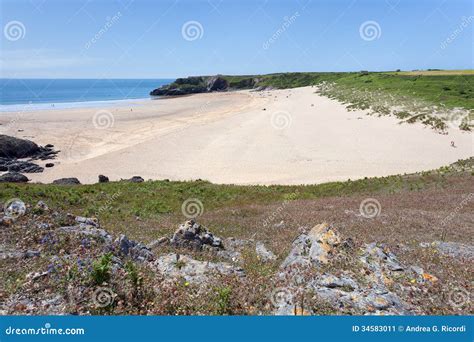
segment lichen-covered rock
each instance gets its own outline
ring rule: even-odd
[[[223,248],[222,240],[211,233],[204,227],[193,220],[189,220],[183,224],[181,224],[174,234],[171,240],[170,239],[171,244],[180,247],[188,247],[196,249],[202,249],[204,245],[216,248]]]
[[[89,218],[80,216],[76,216],[75,219],[75,220],[77,223],[91,226],[98,227],[100,226],[97,218]]]
[[[45,212],[49,211],[49,207],[48,206],[45,202],[40,200],[40,202],[39,200],[35,206],[35,209],[38,210]]]
[[[326,223],[322,223],[313,227],[309,233],[300,235],[293,243],[293,247],[290,253],[281,266],[282,268],[286,268],[292,265],[317,265],[326,264],[330,255],[334,253],[334,248],[341,243],[341,239],[339,233]]]
[[[25,203],[19,199],[15,199],[5,204],[4,211],[5,218],[6,217],[13,218],[17,218],[26,214],[27,209]]]
[[[148,248],[150,249],[157,248],[155,247],[166,245],[170,243],[170,239],[167,237],[161,237],[160,239],[154,240],[147,245]]]
[[[119,248],[120,253],[125,256],[128,256],[137,261],[151,261],[154,259],[154,255],[148,247],[141,243],[127,239],[129,238],[122,233],[115,241]]]
[[[218,273],[218,274],[244,276],[245,274],[241,268],[222,262],[198,261],[188,256],[172,253],[160,257],[153,263],[153,267],[167,279],[174,280],[178,278],[184,278],[187,282],[203,283],[209,280],[212,275]]]
[[[35,250],[32,250],[20,251],[8,248],[4,245],[0,245],[0,260],[11,259],[24,259],[36,257],[40,256],[40,252]]]
[[[271,251],[267,249],[265,245],[261,242],[257,242],[256,245],[256,252],[259,259],[264,262],[273,261],[277,259],[276,255]]]
[[[397,294],[389,290],[388,283],[392,282],[391,278],[392,274],[404,272],[405,268],[399,262],[395,255],[384,246],[380,246],[374,243],[367,244],[358,259],[355,253],[351,254],[346,251],[354,248],[351,240],[343,240],[339,233],[325,223],[316,226],[308,233],[303,233],[294,241],[292,250],[281,266],[282,271],[278,274],[279,280],[290,280],[287,289],[296,288],[300,290],[311,292],[337,310],[345,309],[352,313],[391,314],[408,314],[412,311],[406,304],[401,301]],[[329,273],[319,274],[322,265],[334,262],[334,260],[345,260],[349,266],[347,270],[335,269],[334,271],[337,275]],[[291,301],[280,303],[274,312],[277,314],[288,314],[296,308],[295,304]],[[357,278],[353,274],[360,274]],[[355,270],[354,267],[361,267]]]
[[[57,229],[58,231],[68,233],[93,237],[102,239],[105,242],[112,242],[112,237],[108,232],[103,229],[88,225],[84,224],[81,224],[76,226],[69,226],[61,227]]]
[[[389,271],[401,271],[405,268],[401,266],[398,260],[395,255],[391,252],[384,246],[380,247],[375,243],[371,243],[366,246],[364,253],[361,258],[361,261],[368,266],[371,270],[376,271],[382,266],[386,267]]]
[[[465,244],[454,242],[435,241],[432,243],[421,243],[420,246],[424,248],[432,248],[436,250],[440,253],[454,258],[463,258],[469,260],[474,260],[474,246],[472,245]]]

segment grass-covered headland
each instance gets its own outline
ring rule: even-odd
[[[438,71],[406,72],[318,72],[284,73],[261,75],[232,76],[228,75],[193,77],[177,79],[174,83],[155,90],[151,95],[179,95],[219,90],[258,89],[275,88],[281,89],[308,86],[318,86],[319,93],[347,104],[349,109],[365,109],[376,115],[393,115],[408,123],[419,121],[436,129],[442,131],[449,127],[458,127],[464,130],[471,130],[474,117],[474,74],[472,70],[448,71]]]

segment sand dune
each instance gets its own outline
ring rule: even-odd
[[[54,167],[40,174],[28,174],[33,181],[48,182],[61,177],[76,177],[85,183],[96,183],[98,174],[104,174],[113,180],[139,175],[147,179],[165,179],[178,180],[205,179],[217,183],[258,184],[304,184],[413,172],[436,168],[473,155],[473,134],[451,128],[445,136],[419,124],[399,124],[396,118],[368,116],[364,111],[347,111],[344,105],[314,93],[315,88],[304,87],[294,89],[254,92],[246,91],[204,94],[151,101],[138,100],[110,107],[39,111],[31,113],[1,113],[0,118],[0,133],[29,138],[41,144],[53,143],[61,151]]]

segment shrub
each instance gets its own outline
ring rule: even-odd
[[[93,262],[92,267],[91,277],[93,282],[97,285],[99,285],[110,280],[110,267],[112,259],[112,254],[110,253],[106,253],[108,254],[105,254],[99,259]]]

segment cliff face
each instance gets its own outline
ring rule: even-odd
[[[150,95],[155,96],[174,96],[208,92],[217,91],[224,91],[232,89],[246,89],[253,88],[259,81],[250,77],[235,81],[231,78],[217,75],[218,76],[196,76],[184,78],[179,78],[174,82],[168,85],[165,85],[150,92]]]

